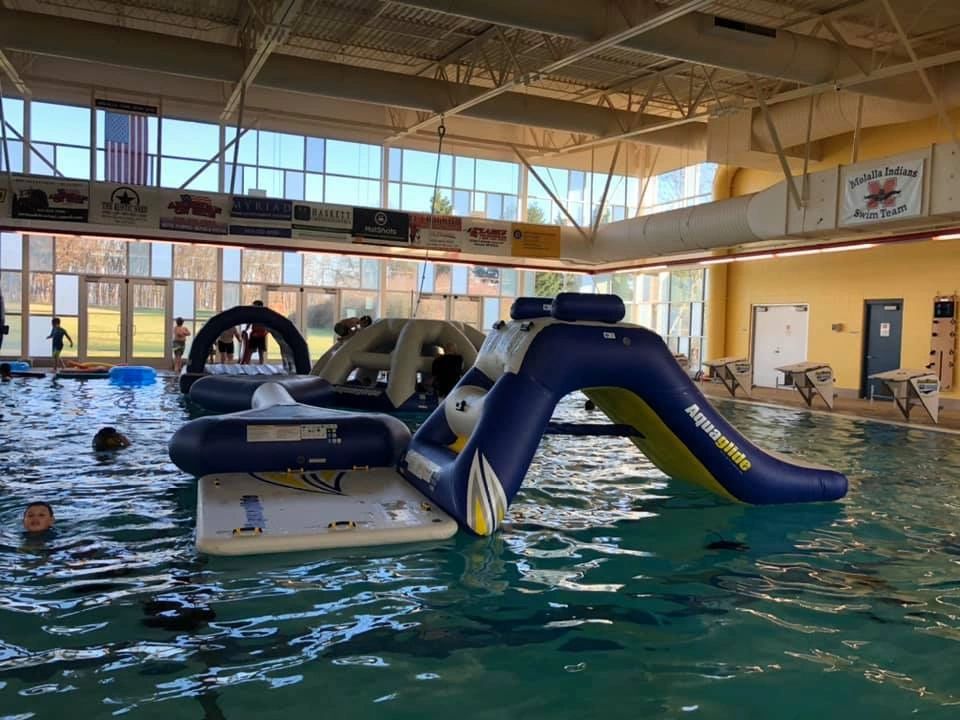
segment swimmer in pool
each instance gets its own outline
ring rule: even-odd
[[[45,532],[51,529],[54,523],[54,513],[51,505],[43,501],[36,501],[30,503],[25,510],[23,517],[23,525],[27,533],[36,534]]]
[[[102,427],[95,435],[92,442],[94,450],[98,452],[116,450],[128,447],[132,444],[127,437],[112,427]]]

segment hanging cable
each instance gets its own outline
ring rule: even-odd
[[[430,234],[428,237],[432,236],[437,208],[439,191],[439,179],[440,165],[442,158],[442,152],[443,142],[446,131],[445,124],[441,115],[441,121],[437,131],[438,135],[437,158],[435,170],[435,179],[433,189],[433,193],[430,200],[429,217],[430,217],[428,230]],[[413,309],[412,317],[416,318],[422,296],[430,248],[428,243],[422,265],[416,300]]]

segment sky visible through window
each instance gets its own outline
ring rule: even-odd
[[[167,187],[242,193],[261,190],[271,197],[381,207],[386,197],[386,207],[424,213],[433,205],[435,180],[438,187],[438,206],[456,215],[570,225],[570,220],[543,185],[549,188],[579,224],[589,226],[596,220],[607,183],[607,174],[536,166],[542,184],[530,173],[526,217],[521,218],[521,166],[517,163],[443,154],[438,161],[435,153],[375,145],[248,128],[236,145],[228,145],[221,161],[210,162],[220,143],[230,144],[237,129],[184,118],[149,118],[147,140],[152,182]],[[31,173],[53,175],[56,171],[67,177],[86,178],[90,176],[91,129],[96,137],[95,178],[104,179],[104,111],[34,100],[30,107],[30,137],[35,149],[29,160]],[[716,165],[704,163],[654,176],[644,190],[641,178],[613,175],[607,191],[600,222],[610,222],[710,201]],[[9,124],[19,133],[24,133],[24,101],[6,97],[2,103]],[[12,170],[23,171],[24,149],[12,132],[8,134]]]

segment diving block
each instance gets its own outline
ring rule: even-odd
[[[745,396],[752,397],[752,367],[750,361],[744,358],[732,357],[726,357],[708,361],[702,363],[713,371],[733,397],[738,387],[742,389]]]
[[[891,391],[897,406],[905,418],[909,420],[910,411],[914,405],[921,405],[934,423],[938,423],[940,382],[937,374],[926,369],[900,369],[873,374],[868,378],[881,380]]]
[[[785,383],[793,385],[801,395],[809,408],[815,396],[820,396],[829,409],[833,410],[835,401],[833,372],[830,364],[819,362],[802,362],[775,368],[785,374]]]

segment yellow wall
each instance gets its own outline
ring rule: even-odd
[[[829,362],[833,367],[839,388],[859,389],[862,357],[864,300],[903,298],[903,329],[900,367],[921,368],[927,364],[930,347],[933,297],[937,294],[952,294],[960,288],[960,241],[927,241],[862,250],[731,264],[728,275],[726,351],[728,355],[749,356],[751,335],[751,306],[758,304],[807,303],[810,309],[808,332],[808,360]],[[831,331],[831,324],[844,324],[843,332]],[[955,390],[944,395],[960,398],[960,393]]]
[[[960,290],[960,241],[925,241],[864,250],[729,264],[727,285],[725,354],[749,356],[751,335],[751,307],[756,304],[801,303],[809,304],[808,360],[831,362],[840,389],[859,389],[862,357],[864,300],[903,298],[903,329],[900,367],[924,368],[929,358],[933,297],[937,294],[952,294]],[[935,118],[922,121],[867,129],[861,133],[859,156],[860,161],[878,158],[951,140],[950,132]],[[732,179],[733,196],[758,191],[783,180],[780,174],[741,168]],[[824,140],[821,168],[850,163],[853,133]],[[948,397],[960,398],[955,368],[954,390],[943,394]],[[831,324],[843,323],[843,332],[831,331]],[[960,128],[960,112],[954,112],[953,120]]]

